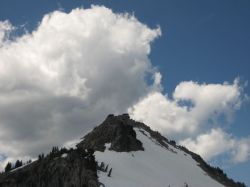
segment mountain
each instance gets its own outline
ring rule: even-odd
[[[77,144],[75,149],[59,149],[55,146],[47,156],[39,155],[39,159],[30,163],[3,173],[0,176],[0,187],[83,187],[96,187],[100,186],[113,187],[188,187],[245,187],[244,183],[235,182],[231,179],[218,167],[213,167],[208,164],[198,155],[181,146],[176,145],[176,143],[167,139],[158,132],[152,130],[144,124],[131,119],[127,113],[119,116],[110,115],[105,119],[103,123],[96,127],[89,133]]]

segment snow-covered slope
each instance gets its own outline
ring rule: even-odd
[[[143,143],[144,151],[120,152],[112,151],[108,149],[111,144],[106,144],[106,148],[104,152],[96,151],[95,153],[96,159],[99,163],[103,162],[112,169],[111,177],[108,177],[108,172],[98,171],[99,181],[107,187],[178,187],[186,186],[193,187],[224,187],[209,176],[197,165],[198,163],[187,154],[181,150],[177,149],[170,145],[168,149],[166,147],[162,146],[154,139],[150,135],[147,131],[138,128],[134,128],[137,135],[137,139]]]
[[[86,186],[97,187],[101,186],[110,187],[223,187],[223,185],[227,187],[246,187],[245,183],[236,182],[229,178],[220,168],[211,166],[204,161],[200,156],[182,146],[176,145],[174,141],[170,141],[158,132],[154,131],[144,124],[131,119],[127,113],[119,116],[110,115],[99,125],[95,127],[92,131],[85,135],[83,139],[73,148],[69,149],[63,148],[59,150],[54,147],[50,153],[43,157],[39,156],[39,159],[27,165],[20,167],[9,172],[0,173],[0,187],[10,187],[17,186],[21,187],[34,186],[59,187],[78,186]]]

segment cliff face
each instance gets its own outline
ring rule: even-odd
[[[32,163],[22,168],[11,171],[0,175],[0,186],[3,187],[88,187],[98,187],[99,185],[97,178],[96,167],[95,159],[91,153],[84,152],[75,150],[72,150],[62,154],[51,154],[46,157]]]
[[[105,149],[105,144],[110,143],[111,145],[109,149],[109,150],[113,150],[117,152],[126,152],[133,151],[144,150],[143,147],[142,143],[136,138],[136,134],[133,128],[132,121],[127,114],[126,114],[119,116],[109,115],[102,124],[97,127],[94,128],[94,130],[85,136],[83,141],[78,144],[77,147],[83,149],[92,149],[98,151],[104,151]]]

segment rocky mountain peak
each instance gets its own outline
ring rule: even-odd
[[[77,146],[78,148],[85,149],[91,149],[100,151],[104,151],[108,143],[109,144],[110,144],[109,150],[113,150],[119,152],[126,152],[133,151],[144,150],[142,143],[136,138],[136,133],[133,128],[133,125],[134,121],[130,119],[129,115],[125,114],[117,116],[111,114],[107,116],[107,117],[102,124],[94,128],[92,132],[88,133],[84,138]]]
[[[131,119],[128,114],[119,115],[117,116],[110,114],[102,123],[85,136],[81,142],[77,144],[77,149],[70,149],[54,147],[50,153],[46,155],[39,155],[38,159],[30,163],[17,168],[13,168],[10,170],[0,174],[0,187],[17,187],[36,186],[41,187],[46,186],[50,187],[83,186],[97,187],[102,186],[137,186],[162,186],[162,184],[167,184],[174,183],[179,185],[170,185],[173,186],[180,186],[184,184],[192,186],[214,186],[218,187],[222,186],[235,187],[246,187],[245,183],[236,182],[228,177],[220,168],[211,166],[204,161],[199,155],[182,146],[177,145],[173,140],[169,140],[158,132],[153,130],[148,126],[140,122],[137,122]],[[113,176],[122,176],[125,178],[113,177]],[[118,154],[117,152],[123,152]]]

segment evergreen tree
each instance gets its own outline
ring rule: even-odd
[[[175,146],[176,144],[177,143],[173,140],[170,140],[170,144]]]
[[[32,162],[30,158],[26,163],[27,164],[31,163]]]
[[[104,172],[107,172],[108,170],[108,166],[109,166],[108,164],[105,168]]]
[[[111,177],[112,169],[112,167],[109,171],[108,176],[109,177]]]
[[[56,157],[59,156],[60,152],[59,153],[59,149],[56,145],[55,147],[52,147],[52,152],[51,150],[50,154],[52,157]]]
[[[101,162],[100,166],[100,170],[103,171],[105,166],[104,163],[105,162]]]
[[[38,159],[40,161],[44,158],[44,154],[42,153],[43,154],[39,154]]]
[[[15,164],[14,168],[18,168],[18,167],[22,166],[22,161],[18,160],[17,160]]]
[[[5,168],[5,172],[9,172],[12,168],[12,164],[9,162],[8,162]]]

